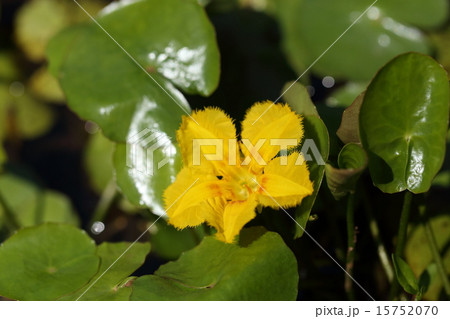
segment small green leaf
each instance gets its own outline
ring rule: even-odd
[[[110,181],[113,180],[113,174],[114,170],[113,165],[113,156],[115,144],[103,136],[102,132],[98,132],[91,135],[87,143],[84,156],[84,165],[88,174],[90,183],[95,191],[100,194],[107,186]]]
[[[419,293],[419,288],[417,280],[413,272],[407,263],[403,259],[396,255],[392,253],[392,258],[397,280],[406,292],[414,295]]]
[[[340,126],[336,133],[340,140],[346,144],[351,143],[361,143],[360,139],[359,120],[359,116],[362,103],[364,99],[365,91],[358,96],[356,98],[350,106],[346,108],[342,115],[342,118]]]
[[[4,174],[0,176],[0,192],[5,201],[5,203],[15,216],[18,223],[21,227],[31,226],[47,222],[74,224],[75,226],[79,224],[78,218],[73,208],[69,199],[63,194],[53,191],[41,189],[35,185],[26,180],[10,174]],[[2,222],[3,209],[0,205],[0,226]]]
[[[437,265],[434,263],[432,263],[424,270],[420,276],[418,281],[418,285],[420,290],[421,296],[427,292],[431,284],[435,279],[438,274],[437,273]]]
[[[267,232],[246,247],[242,247],[232,244],[226,244],[211,237],[205,237],[201,244],[192,250],[185,253],[175,262],[170,262],[162,266],[152,275],[140,277],[133,284],[133,291],[130,300],[295,300],[297,296],[297,285],[298,281],[297,264],[295,257],[277,233]],[[242,232],[256,231],[251,228]]]
[[[409,233],[408,240],[405,247],[405,259],[411,267],[415,275],[418,277],[425,273],[433,262],[433,258],[429,246],[428,240],[423,225],[410,225],[411,230]],[[446,271],[450,275],[450,249],[445,249],[450,243],[450,216],[447,214],[431,217],[430,222],[437,244],[438,248],[442,253],[442,257]],[[439,276],[433,276],[433,272],[430,270],[430,283],[429,287],[424,294],[424,299],[431,300],[438,300],[443,286]]]
[[[54,120],[54,115],[51,109],[46,105],[41,103],[25,92],[21,95],[16,97],[10,94],[10,87],[0,83],[0,136],[6,136],[8,128],[14,127],[16,131],[15,134],[22,138],[35,138],[44,134],[52,127]]]
[[[47,67],[41,67],[32,74],[29,80],[29,88],[33,95],[44,101],[52,103],[62,103],[65,99],[64,94],[61,89],[59,83],[55,77],[50,73],[48,71]]]
[[[284,92],[283,98],[286,102],[294,111],[303,116],[309,116],[311,115],[318,116],[318,113],[316,107],[311,100],[310,95],[307,89],[301,84],[297,82],[287,82],[281,91]]]
[[[203,237],[202,226],[194,228],[190,228],[179,230],[170,225],[162,218],[156,222],[156,224],[150,229],[151,233],[150,241],[152,245],[152,252],[162,258],[169,260],[175,260],[179,258],[182,253],[195,247]]]
[[[87,236],[85,232],[72,226],[59,224],[44,224],[39,226],[22,229],[7,240],[0,247],[0,295],[11,299],[24,300],[54,300],[61,296],[76,290],[85,284],[98,270],[99,259],[95,254],[95,242]]]
[[[334,89],[331,94],[326,100],[327,106],[338,107],[344,107],[348,108],[363,91],[367,88],[368,82],[347,82],[344,86]]]
[[[369,167],[374,184],[384,192],[389,193],[400,192],[407,189],[414,193],[420,193],[425,192],[430,188],[432,180],[439,170],[444,160],[449,113],[449,86],[446,73],[442,67],[430,57],[415,53],[408,53],[397,57],[380,70],[367,89],[360,111],[360,133],[362,142],[369,155]]]
[[[3,51],[0,51],[0,80],[5,81],[11,81],[16,79],[19,78],[19,74],[20,72],[16,63],[15,60],[14,52],[6,51],[1,50]]]
[[[324,176],[325,164],[328,159],[330,145],[329,142],[329,137],[327,128],[321,119],[317,116],[306,116],[303,121],[305,136],[302,145],[305,146],[308,139],[311,146],[309,150],[305,148],[303,151],[311,157],[311,160],[307,162],[310,173],[310,178],[313,182],[314,188],[313,194],[305,198],[295,212],[295,218],[301,227],[296,227],[295,238],[301,237],[303,234],[316,198],[318,193]],[[318,149],[319,154],[314,154],[313,149],[313,145]],[[320,159],[315,156],[320,155]],[[307,161],[309,159],[305,157]]]
[[[44,59],[45,47],[49,39],[60,30],[67,25],[65,4],[61,1],[53,0],[34,0],[26,3],[21,7],[17,14],[15,32],[17,42],[31,60],[38,62]]]
[[[361,174],[367,166],[368,159],[365,151],[357,144],[350,143],[344,146],[338,156],[338,168],[334,168],[331,164],[326,164],[326,169],[327,185],[335,199],[338,200],[349,193],[353,193],[355,190],[356,184]]]
[[[127,278],[144,263],[146,257],[150,250],[150,245],[147,243],[135,243],[129,248],[132,243],[125,242],[117,243],[109,243],[105,242],[97,247],[97,254],[100,258],[100,267],[96,275],[82,288],[73,294],[61,298],[58,300],[103,301],[110,301],[129,300],[131,292],[131,286],[134,278]]]
[[[31,61],[39,62],[45,59],[45,50],[49,40],[60,30],[69,25],[78,22],[89,20],[89,16],[73,3],[65,1],[55,0],[31,0],[23,4],[18,11],[15,21],[15,38],[17,43]],[[104,1],[92,0],[78,0],[81,6],[92,15],[99,11],[104,4]]]

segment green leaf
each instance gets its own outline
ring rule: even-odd
[[[63,93],[57,80],[48,70],[47,67],[41,67],[32,74],[29,80],[28,86],[33,95],[44,101],[52,103],[61,103],[65,101],[64,93]]]
[[[336,133],[340,140],[346,144],[351,143],[361,143],[360,139],[359,118],[360,111],[362,103],[364,99],[365,92],[359,94],[350,106],[346,108],[342,115],[342,118],[340,126]]]
[[[22,229],[7,240],[0,247],[0,295],[11,299],[24,300],[54,300],[63,295],[79,289],[97,272],[99,260],[95,253],[95,242],[87,236],[85,232],[69,225],[45,224],[39,226]]]
[[[48,41],[60,30],[69,25],[74,23],[88,20],[89,17],[73,3],[59,0],[33,0],[26,2],[19,10],[15,22],[15,38],[17,43],[25,53],[30,60],[37,62],[44,60],[45,56],[45,51]],[[91,14],[95,14],[103,6],[101,1],[85,0],[77,0],[82,7]]]
[[[358,144],[349,143],[344,146],[338,156],[338,168],[334,168],[331,164],[327,163],[326,168],[327,185],[335,199],[338,200],[349,193],[354,193],[356,186],[356,184],[361,174],[367,166],[368,161],[366,153]]]
[[[78,28],[78,33],[67,31],[65,36],[61,35],[53,39],[48,52],[53,71],[60,65],[59,78],[70,107],[81,117],[98,123],[107,137],[118,142],[123,142],[146,129],[161,131],[173,137],[182,115],[191,111],[185,98],[174,86],[181,88],[184,92],[208,95],[215,91],[219,78],[219,55],[214,30],[202,7],[192,0],[144,0],[142,1],[114,3],[104,9],[97,19],[98,23],[133,57],[134,61],[94,23],[82,28]],[[70,43],[70,49],[55,49],[59,46],[66,46]],[[73,44],[66,38],[74,39]]]
[[[424,227],[420,224],[418,225],[411,225],[408,240],[405,247],[405,258],[408,263],[417,277],[421,276],[433,264],[433,258],[429,246],[428,240],[426,236]],[[439,251],[441,251],[445,269],[449,275],[450,273],[450,250],[445,248],[450,244],[450,216],[447,214],[431,218],[430,222],[437,244]],[[430,270],[430,282],[428,290],[424,294],[424,298],[428,300],[438,300],[440,292],[442,289],[442,283],[439,276],[433,276],[433,272]]]
[[[62,1],[52,0],[34,0],[26,3],[20,8],[15,21],[16,40],[19,45],[31,60],[38,62],[44,59],[45,47],[49,39],[60,30],[67,25],[65,5]]]
[[[195,247],[204,235],[201,226],[194,228],[188,228],[181,230],[179,230],[170,225],[161,217],[150,230],[151,234],[150,241],[152,245],[152,252],[156,254],[160,257],[169,260],[177,260],[182,253]]]
[[[392,254],[392,258],[396,277],[398,281],[405,291],[409,293],[414,295],[419,293],[419,288],[417,280],[413,272],[407,263],[401,258],[395,254]]]
[[[35,185],[23,179],[11,174],[4,174],[0,176],[0,193],[4,199],[7,206],[15,215],[16,220],[21,227],[31,226],[47,222],[64,223],[75,225],[79,224],[78,218],[73,208],[69,199],[63,194],[53,191],[41,189]],[[0,205],[0,226],[2,223],[3,208]]]
[[[90,184],[97,193],[101,194],[113,177],[113,163],[114,143],[103,136],[100,131],[96,133],[91,135],[87,143],[84,155],[84,165],[89,177]]]
[[[384,192],[389,193],[396,193],[407,189],[414,193],[420,193],[425,192],[430,188],[432,180],[439,170],[444,160],[449,113],[449,87],[446,73],[442,67],[430,57],[415,53],[407,53],[392,60],[380,70],[367,89],[360,111],[360,133],[362,142],[369,155],[369,167],[374,184]]]
[[[438,25],[445,20],[447,13],[447,5],[443,4],[443,0],[432,0],[428,1],[414,0],[404,4],[405,0],[380,1],[339,39],[346,29],[372,4],[374,0],[278,0],[276,13],[281,25],[284,41],[284,48],[291,63],[298,74],[303,73],[317,58],[322,57],[312,67],[313,71],[322,76],[331,76],[341,79],[349,79],[357,81],[370,79],[378,68],[397,55],[409,51],[429,53],[430,49],[426,36],[416,27]],[[322,56],[325,50],[338,39],[338,41]]]
[[[329,155],[330,145],[328,130],[324,123],[320,118],[307,90],[304,86],[299,83],[287,82],[282,90],[284,92],[283,99],[299,114],[303,115],[304,134],[304,138],[301,144],[302,148],[300,150],[303,154],[308,162],[308,166],[310,173],[310,178],[313,182],[314,186],[314,190],[313,194],[305,198],[295,212],[294,217],[296,221],[301,227],[295,227],[295,238],[300,238],[303,234],[320,187],[324,175],[325,165]]]
[[[427,292],[430,287],[431,283],[435,280],[438,275],[437,267],[436,263],[432,263],[425,269],[419,277],[418,284],[421,296]]]
[[[3,147],[3,143],[1,139],[0,140],[0,173],[1,173],[3,169],[2,168],[3,164],[5,163],[7,159],[7,155]]]
[[[17,131],[13,132],[22,138],[35,138],[44,134],[52,127],[54,120],[54,115],[51,109],[46,105],[38,101],[25,92],[25,93],[20,96],[15,97],[10,93],[10,89],[7,85],[0,84],[0,138],[8,134],[7,129],[13,127]]]
[[[434,28],[439,26],[447,20],[449,6],[448,1],[444,0],[423,1],[419,0],[392,0],[390,1],[382,1],[380,5],[387,15],[395,16],[397,20],[403,23],[416,25],[421,28]]]
[[[327,106],[338,107],[347,107],[351,105],[360,94],[366,90],[368,82],[347,82],[344,86],[334,89],[331,94],[326,100]]]
[[[150,250],[150,245],[147,243],[135,243],[129,248],[132,243],[125,242],[117,243],[109,243],[105,242],[97,247],[97,254],[100,258],[100,267],[96,275],[83,288],[72,294],[61,298],[58,300],[103,301],[110,301],[129,300],[131,292],[131,286],[134,278],[127,278],[144,263],[146,257]]]
[[[152,275],[140,277],[133,284],[133,291],[130,300],[295,300],[297,296],[297,285],[298,281],[297,264],[295,257],[277,233],[267,232],[259,238],[250,243],[245,248],[232,244],[226,244],[211,237],[205,237],[201,244],[192,250],[185,253],[175,262],[170,262],[162,266]],[[243,231],[243,233],[256,231],[252,228]]]
[[[304,149],[305,153],[311,156],[311,161],[307,162],[310,173],[310,178],[314,186],[314,190],[313,194],[305,198],[295,212],[295,218],[301,227],[296,227],[295,234],[295,239],[302,236],[318,193],[323,179],[325,168],[325,164],[328,159],[330,146],[329,141],[329,137],[327,128],[321,119],[317,116],[306,116],[303,121],[305,136],[302,144],[305,145],[305,141],[309,140],[313,142],[320,154],[322,162],[319,162],[319,160],[311,150]]]
[[[281,91],[284,92],[283,98],[286,102],[294,111],[303,116],[308,116],[313,115],[318,116],[318,113],[316,107],[311,100],[308,90],[301,84],[297,82],[287,82]]]
[[[20,72],[15,62],[14,53],[9,51],[0,51],[0,80],[5,81],[3,80],[10,81],[19,78],[19,74]]]
[[[152,140],[150,144],[143,139],[139,140],[136,144],[132,145],[117,144],[114,156],[114,165],[117,184],[120,190],[131,203],[135,205],[148,207],[152,209],[153,213],[160,215],[165,214],[165,207],[163,199],[163,194],[166,188],[172,183],[181,167],[181,158],[178,149],[172,140],[165,135],[159,135],[156,139]],[[146,151],[155,147],[151,159]],[[153,163],[153,168],[149,170],[149,162]],[[135,153],[133,152],[133,148],[142,151]],[[147,136],[151,136],[151,131]],[[132,154],[137,154],[135,158]]]

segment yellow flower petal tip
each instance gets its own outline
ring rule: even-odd
[[[302,155],[295,151],[287,155],[288,151],[298,146],[303,136],[302,117],[293,111],[285,104],[275,104],[268,101],[253,104],[247,112],[242,125],[241,141],[237,139],[235,127],[231,118],[219,108],[209,107],[183,117],[177,136],[183,159],[183,167],[176,179],[165,191],[164,195],[166,210],[170,223],[179,229],[196,226],[205,222],[217,230],[216,238],[227,243],[233,243],[242,228],[256,216],[256,207],[288,208],[300,204],[303,198],[312,194],[314,188],[309,176],[309,171]]]

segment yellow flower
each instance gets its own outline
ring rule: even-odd
[[[267,101],[254,104],[248,111],[242,124],[241,141],[237,143],[236,129],[231,118],[219,109],[210,107],[200,111],[193,112],[192,117],[183,116],[181,127],[177,132],[177,139],[180,146],[184,166],[173,183],[165,190],[164,197],[169,223],[180,229],[195,226],[206,222],[217,230],[216,238],[230,244],[246,223],[254,218],[257,205],[268,206],[276,209],[297,206],[305,196],[312,195],[313,187],[306,164],[301,154],[296,151],[276,157],[280,152],[280,145],[287,144],[291,148],[299,144],[303,135],[302,118],[291,110],[287,105],[277,104]]]

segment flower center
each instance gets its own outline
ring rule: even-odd
[[[232,191],[231,200],[237,200],[241,201],[243,200],[247,200],[251,194],[257,191],[259,187],[258,183],[256,181],[256,176],[250,172],[246,169],[241,167],[234,167],[229,173],[230,181],[232,185]]]

